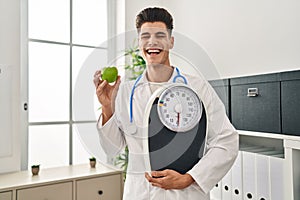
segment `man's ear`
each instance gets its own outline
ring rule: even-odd
[[[174,36],[171,36],[170,41],[170,48],[171,50],[174,46]]]

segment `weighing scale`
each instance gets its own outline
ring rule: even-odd
[[[205,109],[201,100],[195,91],[185,84],[177,83],[172,83],[172,84],[164,86],[156,90],[149,100],[149,101],[146,107],[146,116],[144,124],[148,126],[148,139],[146,145],[148,148],[151,172],[152,171],[171,169],[183,174],[190,170],[201,158],[203,154],[206,138],[206,131],[207,121]]]

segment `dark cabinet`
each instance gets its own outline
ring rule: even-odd
[[[290,72],[287,72],[281,73],[281,96],[282,116],[282,133],[287,134],[296,135],[300,136],[300,71],[294,71]]]
[[[236,129],[245,130],[265,132],[281,133],[280,105],[280,76],[277,72],[277,74],[271,74],[254,76],[246,77],[234,78],[230,80],[231,90],[230,98],[231,100],[230,104],[231,106],[231,116],[232,122]]]
[[[291,71],[268,74],[231,78],[230,79],[214,80],[209,81],[209,82],[225,105],[227,115],[236,129],[263,132],[278,133],[290,135],[300,136],[300,70]]]

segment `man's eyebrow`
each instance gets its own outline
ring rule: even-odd
[[[156,35],[158,35],[162,34],[166,35],[166,33],[164,32],[157,32]]]
[[[150,33],[148,32],[144,32],[139,35],[150,35]]]

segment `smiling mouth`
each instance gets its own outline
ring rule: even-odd
[[[146,49],[146,53],[149,55],[157,55],[161,53],[162,51],[162,49]]]

